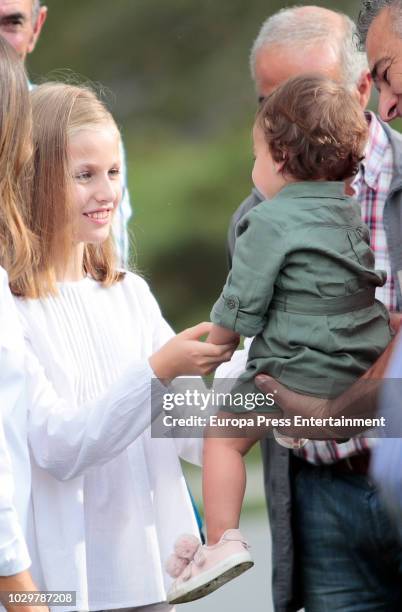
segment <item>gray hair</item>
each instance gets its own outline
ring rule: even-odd
[[[402,36],[402,30],[401,26],[402,20],[402,0],[363,0],[357,23],[357,31],[360,48],[364,50],[368,31],[373,21],[383,9],[388,8],[392,9],[396,14],[398,18],[391,23],[393,23],[394,31]]]
[[[41,5],[41,4],[40,0],[33,0],[32,15],[33,24],[34,22],[35,24],[39,16]]]
[[[327,17],[318,12],[313,18],[311,13],[305,12],[299,5],[294,7],[282,9],[267,19],[263,24],[251,50],[250,57],[250,66],[253,79],[255,80],[256,55],[261,49],[270,45],[288,46],[294,49],[310,47],[319,43],[329,43],[339,55],[339,60],[344,82],[347,87],[354,87],[358,82],[362,74],[368,67],[366,55],[359,49],[356,40],[356,25],[348,16],[342,13],[336,13],[341,17],[344,27],[338,34],[334,35],[333,23],[329,22]]]

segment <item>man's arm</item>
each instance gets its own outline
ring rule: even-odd
[[[322,419],[346,417],[366,419],[376,416],[379,396],[385,373],[389,365],[396,342],[402,339],[401,332],[397,337],[392,341],[381,356],[366,373],[341,395],[333,399],[325,399],[299,394],[288,389],[269,376],[262,374],[258,375],[255,380],[257,386],[265,393],[274,393],[276,402],[286,415],[292,418],[296,416],[321,418]],[[361,432],[368,428],[359,427],[349,428],[346,433],[344,428],[331,427],[326,424],[323,428],[314,427],[313,431],[307,428],[287,429],[280,429],[283,433],[316,439],[345,438],[345,432],[349,438]]]

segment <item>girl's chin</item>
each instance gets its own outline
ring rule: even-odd
[[[81,243],[88,244],[101,244],[109,238],[110,234],[110,228],[103,228],[103,231],[99,229],[99,230],[80,236],[77,240],[77,244]]]

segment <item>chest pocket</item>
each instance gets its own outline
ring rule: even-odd
[[[360,227],[355,229],[346,231],[351,249],[359,263],[364,267],[374,269],[374,255],[369,245],[369,232],[367,228]]]

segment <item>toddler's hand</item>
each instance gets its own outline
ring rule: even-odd
[[[178,376],[189,375],[206,375],[211,373],[222,363],[230,360],[233,353],[236,347],[232,344],[217,345],[198,340],[203,336],[209,333],[212,327],[212,323],[204,322],[183,331],[169,341],[156,352],[149,360],[151,367],[158,378],[165,380],[172,380]]]

